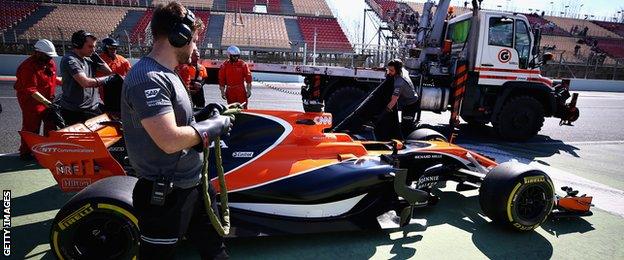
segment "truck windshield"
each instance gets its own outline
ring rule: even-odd
[[[447,39],[451,40],[453,44],[460,43],[465,43],[467,40],[470,28],[471,22],[470,18],[466,20],[460,21],[449,25],[447,35]]]
[[[489,36],[488,39],[488,44],[490,45],[506,47],[513,47],[513,20],[506,18],[494,17],[489,19],[489,28],[488,32]]]

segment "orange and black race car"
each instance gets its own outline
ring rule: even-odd
[[[566,197],[556,196],[552,181],[545,172],[519,163],[497,163],[491,159],[448,142],[438,133],[429,129],[418,129],[402,141],[353,140],[355,135],[325,131],[331,127],[332,114],[260,110],[245,110],[236,116],[236,122],[229,136],[220,141],[232,224],[229,236],[256,236],[381,228],[378,217],[385,214],[395,214],[395,226],[407,226],[415,209],[434,205],[438,199],[432,192],[438,183],[450,181],[457,182],[457,191],[479,189],[481,207],[486,216],[495,222],[517,230],[526,231],[536,229],[550,214],[590,215],[591,197],[577,197],[571,189]],[[51,247],[59,258],[89,258],[93,257],[130,258],[136,254],[139,235],[137,221],[132,204],[132,191],[136,180],[126,158],[121,125],[106,113],[85,122],[52,132],[46,137],[26,132],[20,132],[40,164],[51,171],[61,190],[78,193],[60,209],[54,220],[51,230]],[[214,186],[218,187],[216,178],[212,178]]]

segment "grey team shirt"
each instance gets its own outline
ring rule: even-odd
[[[124,137],[130,162],[138,176],[150,180],[155,180],[163,176],[173,181],[174,185],[181,188],[189,188],[199,183],[201,166],[201,154],[193,149],[185,149],[177,153],[167,154],[156,145],[141,124],[142,119],[173,112],[178,126],[189,126],[194,120],[191,104],[184,86],[177,74],[148,57],[144,57],[133,67],[125,79],[122,91],[121,116],[124,129]]]
[[[70,111],[95,110],[102,102],[97,88],[82,88],[74,78],[73,80],[73,75],[80,73],[84,73],[89,78],[93,78],[95,74],[96,66],[91,60],[90,58],[82,58],[70,50],[62,59],[60,64],[61,70],[61,75],[63,79],[62,90],[62,94],[59,100],[60,106]]]
[[[409,73],[406,69],[402,69],[402,75],[396,75],[394,79],[394,88],[393,95],[399,97],[398,104],[398,108],[400,109],[408,105],[410,105],[418,101],[418,96],[415,91],[413,84],[409,77]]]

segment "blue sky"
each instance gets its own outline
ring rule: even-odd
[[[579,17],[584,17],[585,14],[593,15],[599,20],[605,17],[612,17],[619,10],[624,10],[624,0],[483,0],[484,7],[488,9],[503,9],[521,12],[529,12],[529,8],[536,10],[544,10],[548,16],[551,11],[555,14],[560,15],[559,13],[565,11],[569,14],[579,14]],[[366,5],[364,0],[326,0],[335,15],[340,21],[342,26],[352,43],[361,43],[363,12]],[[463,6],[464,0],[452,0],[452,5],[458,5]],[[376,31],[373,30],[367,30],[367,38],[371,38]],[[410,2],[425,2],[425,0],[407,0]],[[367,39],[367,42],[371,40],[376,44],[376,39]],[[369,29],[373,26],[366,24]],[[553,2],[552,6],[549,2]],[[567,10],[564,6],[568,6]]]

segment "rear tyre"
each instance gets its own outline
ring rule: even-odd
[[[325,112],[332,113],[333,123],[334,126],[341,122],[357,108],[360,104],[367,96],[366,92],[358,88],[354,87],[341,87],[336,90],[330,94],[325,103]]]
[[[481,208],[485,214],[496,223],[520,231],[529,231],[534,229],[544,222],[552,210],[554,203],[554,190],[552,182],[548,176],[542,171],[531,168],[526,165],[517,163],[503,163],[491,170],[486,176],[479,190],[479,199]]]
[[[59,211],[53,222],[50,234],[50,244],[55,255],[60,259],[131,259],[138,254],[138,243],[140,236],[137,218],[133,212],[131,199],[133,188],[137,178],[126,176],[116,176],[101,180],[89,186],[77,194]]]
[[[507,140],[514,141],[525,141],[535,136],[542,128],[544,121],[544,109],[541,103],[533,97],[525,96],[520,96],[511,99],[505,104],[497,116],[496,120],[493,124],[500,136]]]
[[[415,130],[407,136],[406,141],[439,141],[448,142],[447,138],[440,133],[434,130],[427,128],[421,128]]]

